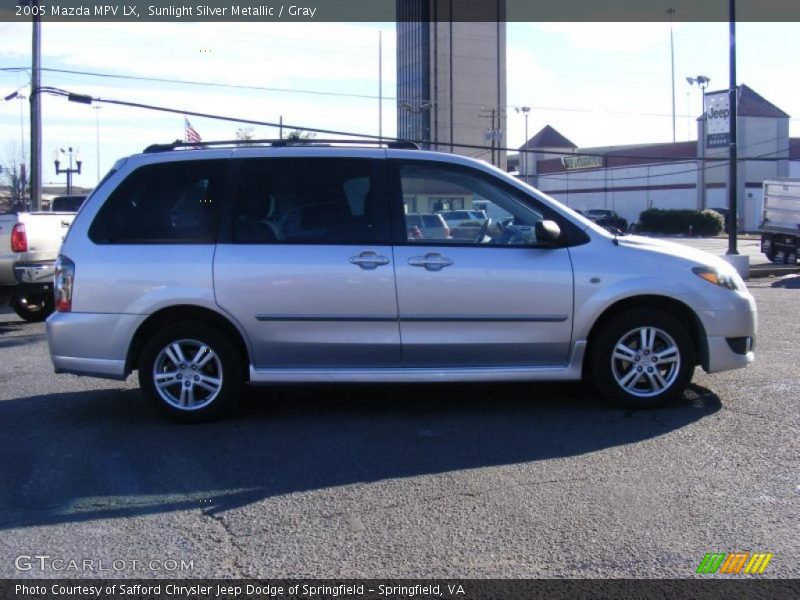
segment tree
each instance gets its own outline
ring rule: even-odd
[[[244,141],[252,140],[254,136],[254,127],[241,127],[236,130],[234,139]],[[242,144],[236,144],[239,145],[244,145]]]
[[[285,139],[292,140],[310,140],[316,137],[316,133],[300,130],[296,130],[289,132]]]
[[[7,209],[13,212],[23,211],[27,208],[29,192],[29,184],[26,167],[25,163],[18,163],[16,159],[12,158],[5,163],[2,167],[3,197],[4,195],[7,205]]]

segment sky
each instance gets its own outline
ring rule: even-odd
[[[256,120],[330,129],[375,135],[379,132],[379,92],[383,95],[382,134],[392,137],[396,130],[395,23],[43,23],[42,28],[42,67],[85,74],[43,71],[41,84],[97,97]],[[669,23],[507,23],[507,144],[513,148],[524,144],[525,122],[514,106],[530,106],[528,137],[549,123],[581,148],[673,141]],[[45,185],[64,182],[64,175],[55,175],[52,157],[55,148],[79,149],[84,168],[73,184],[91,188],[119,157],[135,153],[152,143],[172,141],[183,137],[183,116],[118,106],[77,104],[60,97],[43,96],[43,180]],[[800,136],[800,71],[795,64],[800,52],[800,23],[738,23],[737,28],[737,79],[794,117],[790,122],[790,135]],[[674,23],[676,141],[696,139],[695,120],[701,112],[701,92],[685,80],[700,74],[711,78],[710,91],[728,88],[728,23]],[[28,96],[30,73],[31,25],[0,22],[0,165],[20,157],[20,148],[29,146],[28,100],[1,100],[16,90]],[[240,125],[191,116],[190,121],[204,140],[233,138]],[[277,129],[254,125],[254,137],[277,137]],[[107,75],[163,79],[157,82],[118,78]],[[379,79],[379,36],[382,41],[382,67]]]

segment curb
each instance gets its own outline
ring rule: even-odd
[[[765,264],[763,265],[751,265],[749,271],[749,279],[754,279],[770,277],[779,277],[787,275],[791,275],[800,273],[800,266],[781,266],[769,264]]]

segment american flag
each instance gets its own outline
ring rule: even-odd
[[[198,133],[192,126],[185,116],[185,142],[201,142],[202,140],[201,136]]]

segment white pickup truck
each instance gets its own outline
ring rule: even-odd
[[[43,321],[53,311],[53,295],[52,290],[55,262],[64,237],[75,216],[75,211],[12,213],[0,214],[0,307],[9,302],[15,312],[26,321]],[[59,210],[59,204],[54,202],[54,208]],[[63,207],[74,208],[74,204]]]

